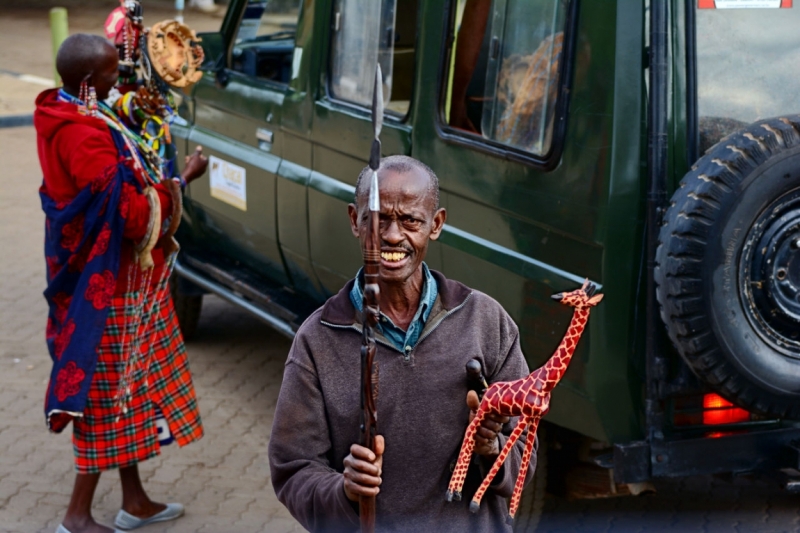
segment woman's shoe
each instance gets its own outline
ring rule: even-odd
[[[151,523],[173,520],[178,518],[184,514],[184,506],[179,503],[167,503],[165,509],[158,513],[148,518],[139,518],[132,515],[121,509],[116,516],[114,523],[116,527],[125,530],[130,530],[138,528]],[[63,533],[58,530],[57,533]]]
[[[59,525],[55,533],[71,533],[68,529],[63,526],[63,524],[59,524]],[[115,529],[115,533],[124,533],[119,530]]]

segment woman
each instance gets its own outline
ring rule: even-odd
[[[203,432],[186,355],[166,285],[175,252],[172,237],[180,217],[180,188],[172,179],[164,179],[158,162],[102,101],[118,80],[118,57],[116,49],[102,37],[80,34],[69,37],[59,49],[56,63],[65,87],[45,91],[39,95],[34,120],[44,181],[40,193],[46,217],[45,253],[47,261],[48,289],[44,292],[50,307],[46,339],[54,364],[45,404],[46,421],[51,431],[60,432],[72,420],[76,479],[70,503],[58,533],[107,532],[113,530],[96,523],[91,514],[92,499],[102,471],[119,467],[123,494],[122,507],[114,523],[129,530],[156,521],[171,520],[183,515],[183,505],[152,502],[141,485],[137,463],[160,453],[154,418],[160,409],[172,434],[180,447],[200,438]],[[188,183],[204,173],[208,162],[199,149],[187,161],[181,177]]]

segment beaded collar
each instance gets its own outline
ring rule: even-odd
[[[141,137],[127,127],[114,112],[103,102],[98,102],[99,118],[103,120],[108,126],[121,134],[131,155],[135,167],[139,169],[150,186],[163,181],[163,161],[157,152]],[[84,102],[75,96],[71,95],[62,88],[58,91],[58,101],[74,104],[85,108]]]

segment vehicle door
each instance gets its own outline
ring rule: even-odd
[[[283,138],[280,129],[283,105],[293,73],[295,31],[301,7],[301,0],[249,0],[232,2],[224,24],[236,26],[226,33],[231,36],[213,72],[206,72],[194,91],[194,123],[189,135],[190,145],[201,144],[209,158],[209,178],[196,181],[188,187],[186,195],[191,204],[193,216],[198,218],[196,227],[202,228],[202,244],[211,263],[226,259],[246,266],[278,283],[290,284],[278,242],[276,218],[276,176],[281,160]]]
[[[383,155],[411,154],[411,127],[408,120],[412,113],[412,91],[415,69],[415,58],[418,5],[416,0],[385,0],[365,2],[357,0],[333,0],[331,11],[320,15],[327,18],[329,24],[319,26],[328,29],[323,65],[325,85],[315,103],[311,137],[313,145],[313,170],[309,182],[308,193],[310,253],[314,269],[325,291],[332,294],[353,277],[362,263],[358,242],[351,234],[346,206],[354,200],[354,188],[358,175],[367,163],[373,134],[370,111],[376,62],[380,62],[384,78],[385,117],[381,137]],[[429,259],[438,255],[431,249]]]
[[[633,32],[615,35],[607,28],[640,26],[642,11],[620,2],[585,2],[557,0],[449,0],[426,3],[421,31],[427,45],[435,34],[442,52],[424,51],[419,66],[419,77],[428,81],[416,100],[412,154],[433,168],[445,193],[448,220],[440,239],[444,274],[496,298],[519,325],[521,343],[531,368],[541,365],[558,345],[571,317],[570,309],[553,304],[550,294],[578,287],[586,277],[602,286],[608,297],[592,316],[592,326],[584,333],[566,376],[555,390],[549,420],[601,439],[610,426],[621,434],[629,430],[625,418],[598,414],[596,404],[617,405],[622,413],[631,409],[619,357],[630,349],[630,319],[624,312],[611,317],[605,314],[614,300],[631,301],[636,287],[635,248],[642,235],[636,221],[639,175],[633,161],[638,163],[640,150],[641,36]],[[616,332],[604,345],[594,340],[599,331]],[[629,52],[615,61],[615,49]],[[604,428],[599,416],[612,419]]]

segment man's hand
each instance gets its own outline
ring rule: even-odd
[[[184,169],[181,176],[187,184],[201,176],[205,173],[208,165],[208,158],[202,154],[202,146],[197,146],[195,151],[191,156],[186,156]]]
[[[348,499],[355,502],[359,500],[359,496],[376,496],[380,490],[382,470],[382,458],[385,448],[384,437],[379,435],[375,437],[375,454],[370,449],[354,443],[350,449],[350,453],[344,460],[344,490]]]
[[[510,417],[496,414],[490,412],[482,421],[475,434],[474,438],[475,442],[474,453],[483,456],[495,456],[499,454],[500,450],[497,434],[502,431],[503,425],[509,422]],[[480,401],[476,392],[471,390],[467,393],[467,405],[470,410],[469,421],[472,422],[480,405]]]

